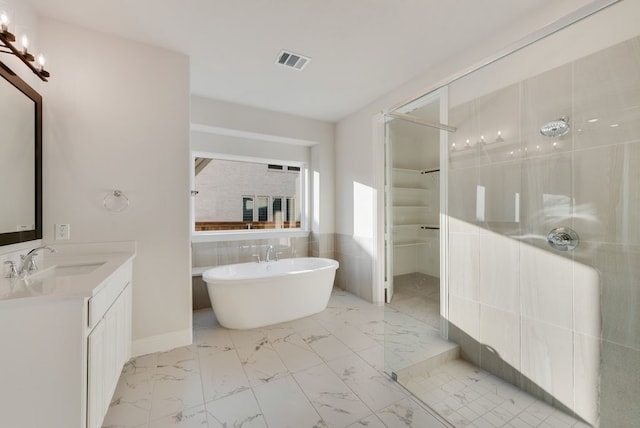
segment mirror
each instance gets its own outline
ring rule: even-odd
[[[0,204],[0,245],[6,245],[34,240],[42,238],[42,97],[31,87],[8,68],[0,62],[0,136],[0,182],[2,186],[0,193],[2,200]]]

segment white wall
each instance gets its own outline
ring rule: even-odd
[[[134,265],[133,306],[133,329],[134,353],[140,354],[188,344],[191,340],[191,308],[189,224],[189,58],[181,54],[100,33],[45,18],[41,22],[42,48],[50,59],[51,80],[41,87],[44,103],[44,241],[55,245],[53,233],[56,222],[71,224],[71,243],[136,240],[138,253]],[[122,190],[130,200],[129,209],[119,213],[109,212],[103,206],[103,197],[115,189]]]

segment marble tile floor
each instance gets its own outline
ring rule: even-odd
[[[310,317],[265,328],[249,330],[228,330],[217,325],[211,309],[194,311],[194,344],[166,352],[138,357],[129,362],[124,369],[102,428],[229,427],[301,428],[306,427],[399,427],[440,428],[450,426],[383,373],[385,357],[390,360],[396,357],[398,366],[438,351],[446,341],[437,340],[433,332],[424,332],[424,325],[408,316],[392,309],[370,304],[348,293],[335,289],[326,311]],[[385,353],[385,334],[391,334],[394,339]]]
[[[478,428],[506,427],[515,428],[529,428],[533,427],[550,428],[586,428],[590,426],[531,396],[516,387],[465,361],[458,359],[444,364],[402,382],[406,388],[455,427]]]
[[[418,347],[412,352],[398,355],[401,348],[387,348],[388,365],[397,373],[401,373],[398,382],[417,398],[455,427],[481,428],[502,427],[529,428],[533,427],[554,428],[589,426],[542,402],[521,391],[512,385],[460,359],[434,365],[429,363],[429,359],[451,360],[444,354],[455,350],[441,342],[437,348],[439,355],[432,355]],[[386,305],[387,319],[391,320],[396,316],[395,312],[406,315],[416,320],[411,326],[418,330],[418,322],[422,322],[422,332],[432,331],[436,336],[440,325],[439,308],[439,278],[416,273],[394,277],[394,295],[391,303]],[[421,367],[433,367],[422,371]],[[391,341],[395,340],[392,335],[388,335]]]
[[[436,277],[418,273],[411,273],[409,274],[394,276],[394,292],[393,297],[388,306],[413,317],[436,329],[440,329],[440,279]]]
[[[190,427],[211,428],[244,427],[292,428],[313,427],[423,428],[464,427],[475,428],[498,427],[587,427],[485,372],[461,360],[455,360],[403,380],[402,386],[390,380],[385,371],[402,369],[451,350],[452,344],[440,338],[437,330],[394,308],[372,305],[346,292],[334,290],[327,310],[317,315],[265,328],[241,331],[225,329],[218,325],[211,309],[194,311],[194,345],[135,358],[125,366],[102,428],[141,428]]]

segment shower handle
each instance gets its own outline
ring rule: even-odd
[[[551,247],[559,251],[570,251],[575,249],[579,244],[580,240],[578,234],[573,230],[569,228],[565,227],[558,227],[553,229],[548,233],[547,237],[547,241]]]

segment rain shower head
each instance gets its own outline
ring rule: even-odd
[[[543,136],[552,137],[559,137],[565,135],[570,131],[570,127],[568,122],[568,118],[567,116],[554,120],[545,124],[540,128],[540,132]]]

